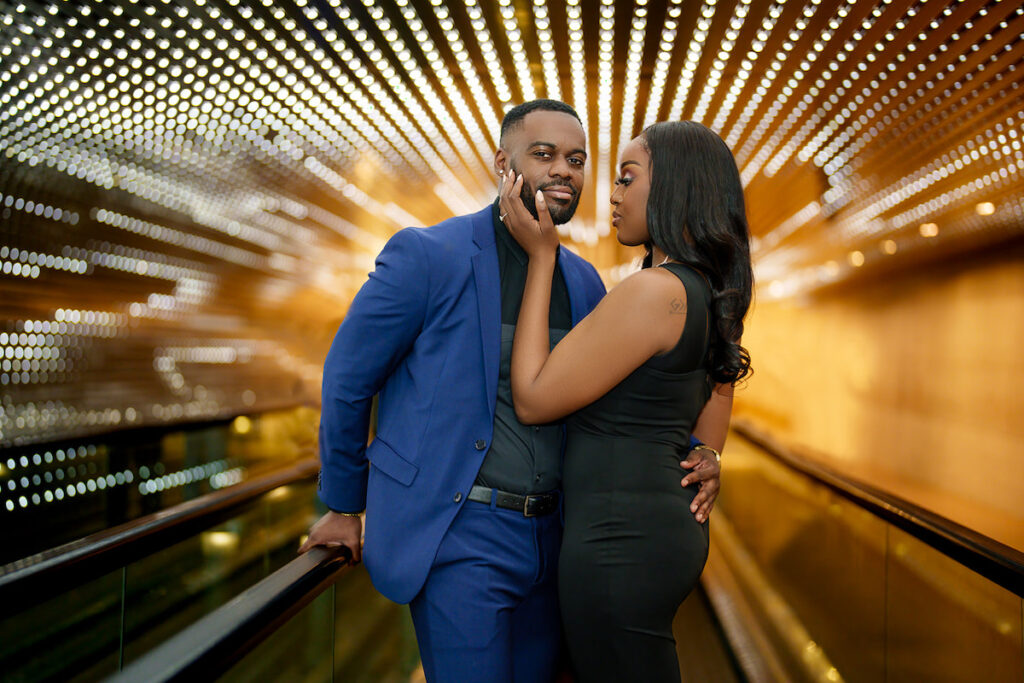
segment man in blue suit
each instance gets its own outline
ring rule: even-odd
[[[527,256],[506,231],[496,203],[477,213],[456,217],[429,228],[407,228],[394,235],[377,258],[375,270],[353,301],[328,354],[324,370],[320,445],[322,465],[320,496],[330,511],[314,525],[303,550],[316,545],[347,544],[356,560],[363,559],[376,588],[389,599],[410,605],[427,681],[547,682],[555,676],[560,640],[555,571],[561,535],[559,509],[562,433],[560,425],[527,427],[515,420],[508,380],[511,345],[525,280]],[[534,193],[542,190],[556,225],[571,219],[582,191],[586,155],[585,132],[574,109],[554,100],[534,100],[511,109],[504,118],[494,165],[498,175],[511,170],[524,176],[523,200],[535,215]],[[597,305],[606,290],[593,267],[564,248],[560,250],[552,289],[551,330],[553,344]],[[367,446],[371,400],[379,394],[376,438]],[[363,549],[360,545],[362,511],[366,511]],[[717,477],[717,467],[708,467],[702,477]]]

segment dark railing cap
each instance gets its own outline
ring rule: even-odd
[[[55,590],[70,589],[124,566],[155,551],[189,537],[230,517],[241,507],[268,492],[282,486],[313,478],[320,469],[317,457],[309,457],[290,466],[129,522],[0,567],[0,603],[4,603],[5,611],[12,614],[38,602],[38,596],[52,597]]]
[[[824,484],[840,495],[913,536],[991,581],[1020,596],[1024,596],[1024,553],[1016,549],[892,494],[846,476],[797,454],[762,429],[747,420],[737,420],[733,426],[735,431],[760,447],[789,467]]]
[[[332,548],[316,547],[300,556],[222,606],[161,644],[108,680],[119,683],[212,680],[221,674],[332,584],[350,564],[351,554],[346,546]]]

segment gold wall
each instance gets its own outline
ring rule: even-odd
[[[800,299],[757,302],[749,319],[744,342],[753,356],[755,375],[737,395],[736,417],[752,421],[841,472],[894,493],[1021,550],[1024,546],[1024,389],[1020,383],[1024,373],[1024,243],[1020,242],[969,257],[953,258],[924,270],[888,275],[871,282],[854,283]]]

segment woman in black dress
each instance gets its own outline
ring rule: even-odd
[[[613,197],[613,225],[622,244],[648,246],[645,268],[625,279],[553,349],[549,351],[548,308],[558,240],[541,191],[535,199],[539,222],[520,200],[522,178],[504,178],[500,202],[508,229],[529,254],[528,275],[513,348],[511,375],[513,401],[523,423],[547,423],[567,416],[568,436],[564,470],[565,528],[559,568],[560,601],[571,662],[579,683],[602,681],[678,682],[679,673],[671,624],[678,606],[696,584],[707,557],[707,527],[689,511],[698,485],[679,487],[678,468],[693,432],[721,447],[728,414],[712,408],[700,418],[718,421],[712,430],[696,423],[710,397],[730,407],[732,385],[749,373],[749,356],[739,344],[752,287],[749,240],[740,178],[730,151],[720,138],[701,124],[686,121],[654,124],[624,148]]]

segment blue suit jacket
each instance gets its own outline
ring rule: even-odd
[[[378,591],[398,602],[409,602],[422,587],[440,542],[472,486],[492,438],[500,355],[501,294],[491,206],[475,214],[457,217],[428,228],[407,228],[394,235],[377,258],[374,272],[355,297],[329,351],[324,370],[320,446],[322,464],[320,498],[335,511],[366,511],[364,561]],[[591,311],[606,291],[593,266],[565,249],[560,249],[559,264],[569,292],[573,325]],[[379,393],[376,439],[367,447],[371,399]]]

